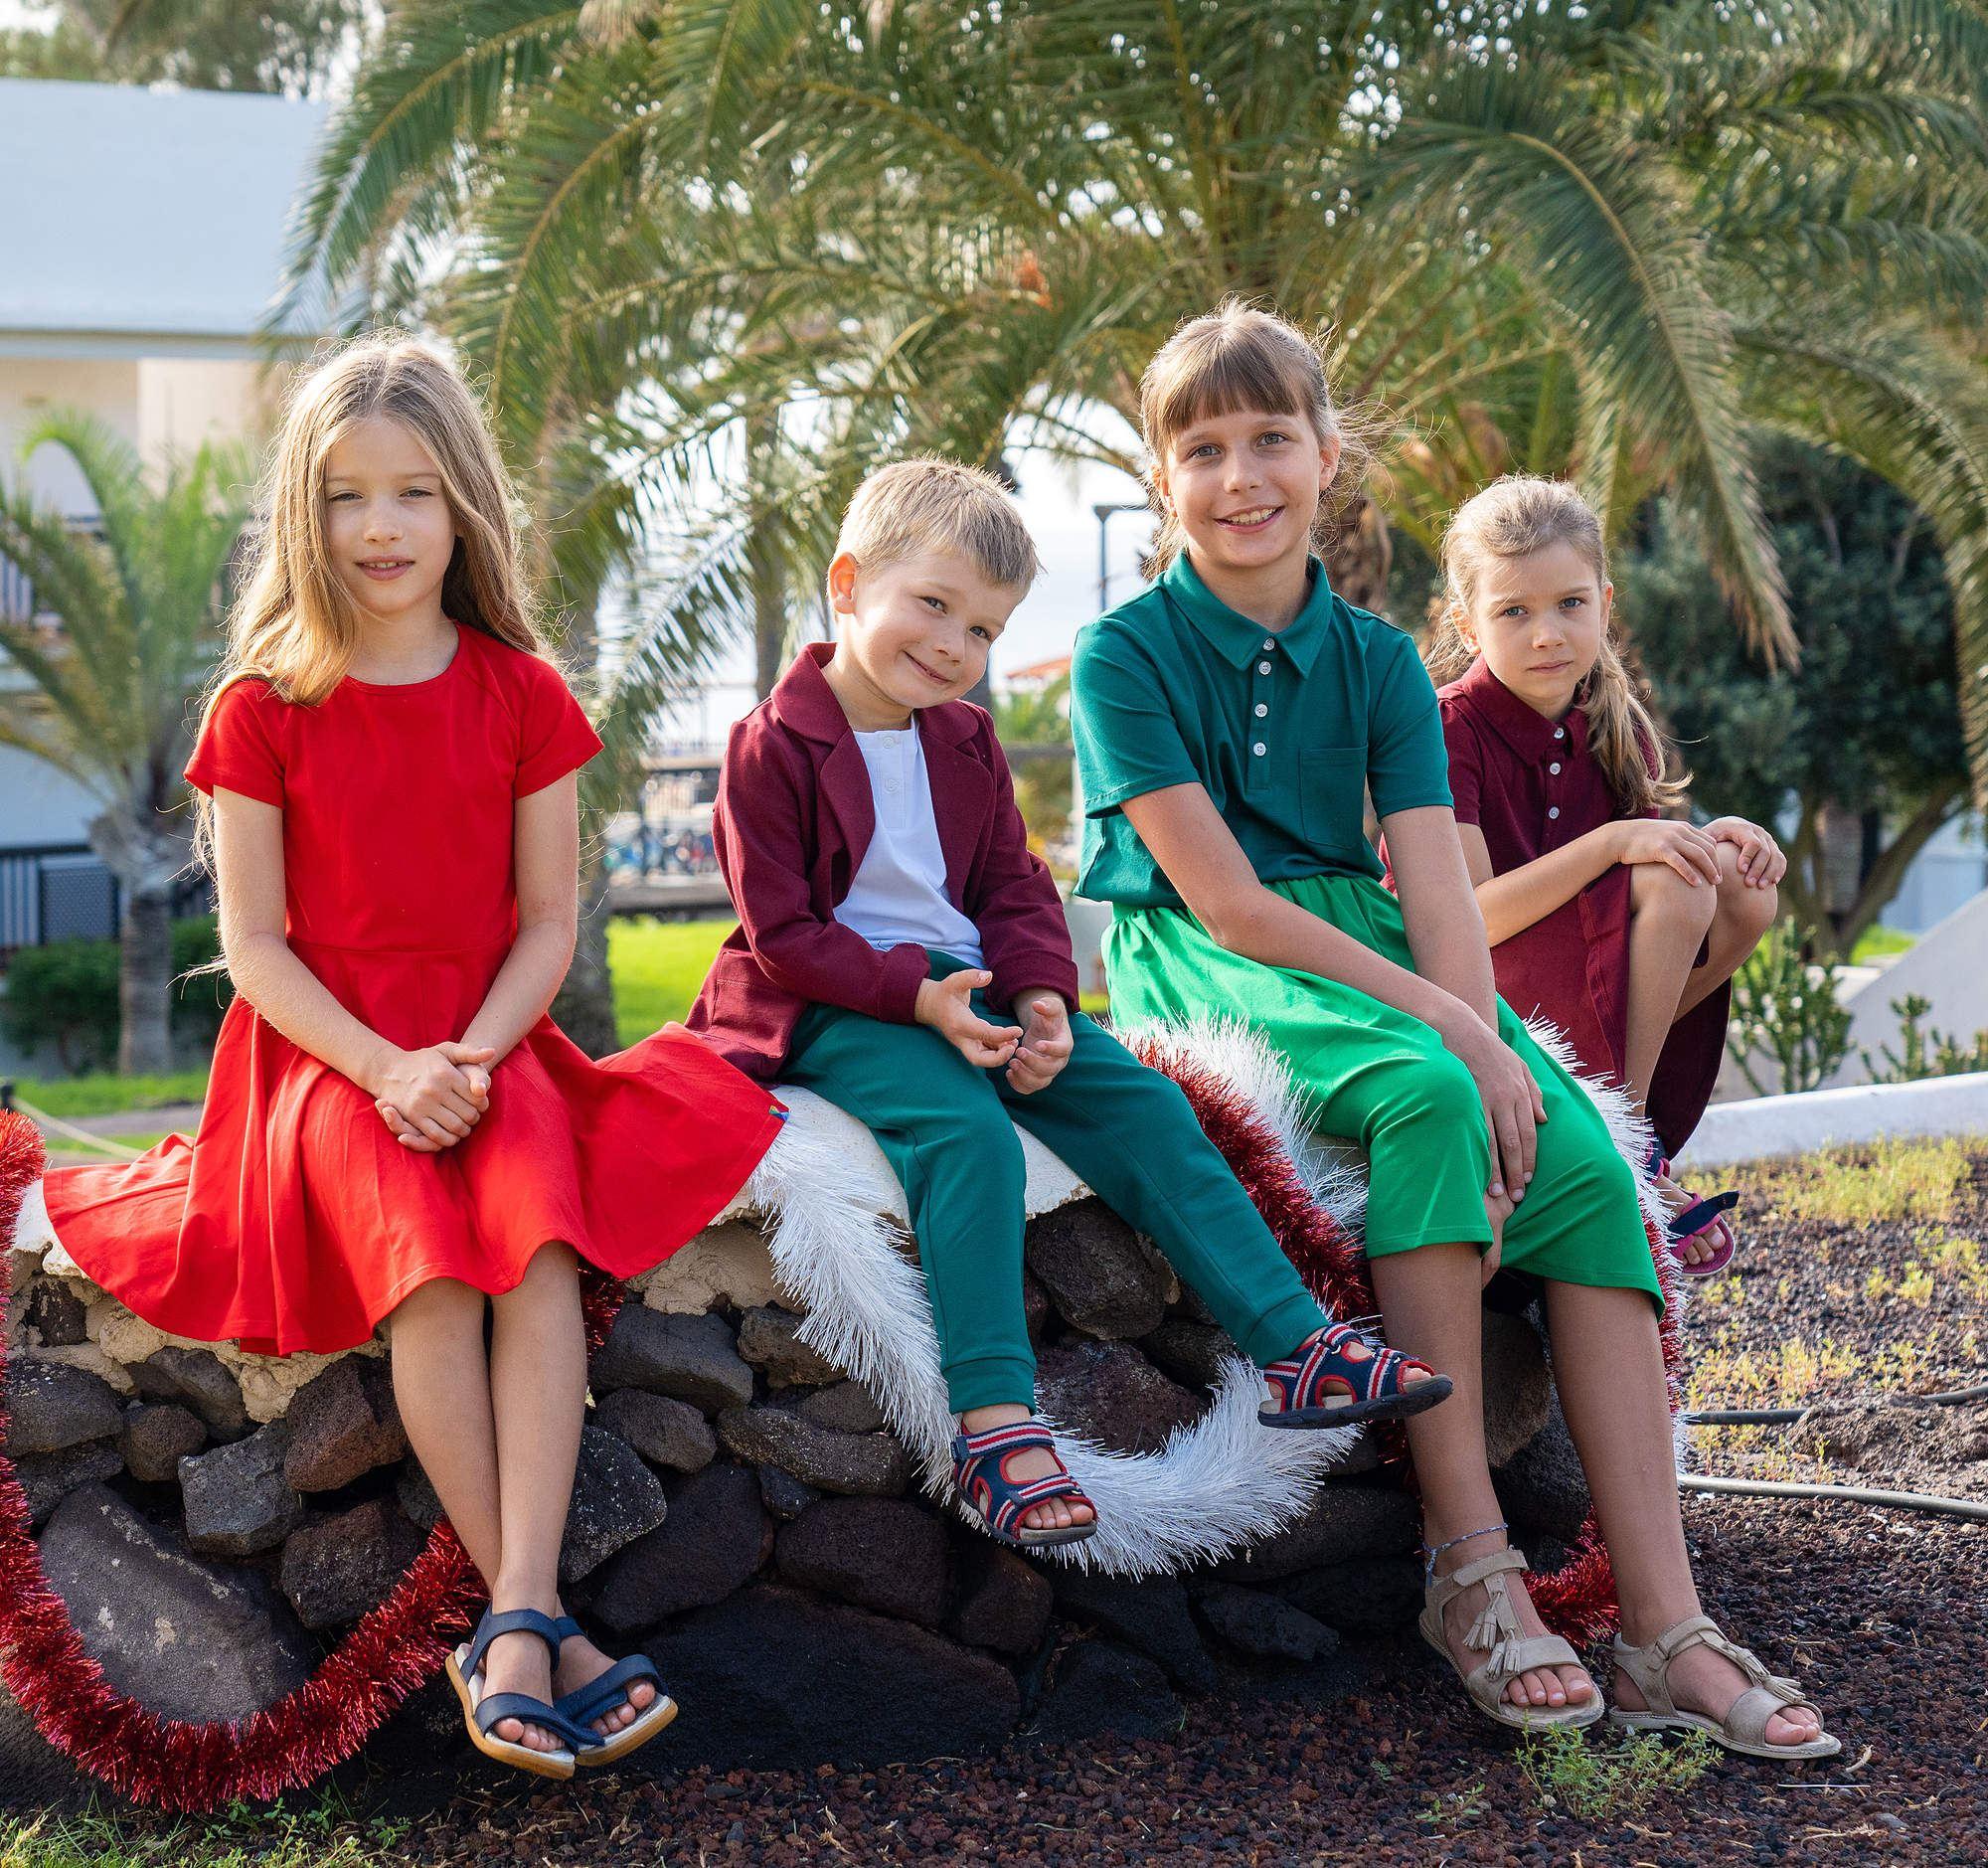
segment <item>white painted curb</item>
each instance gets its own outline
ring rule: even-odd
[[[1708,1109],[1679,1159],[1680,1168],[1689,1169],[1804,1154],[1830,1145],[1863,1143],[1896,1136],[1988,1135],[1988,1072],[1896,1085],[1865,1085],[1716,1104]]]

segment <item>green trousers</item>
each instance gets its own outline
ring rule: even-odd
[[[906,1191],[938,1335],[952,1411],[1015,1403],[1033,1407],[1035,1368],[1022,1305],[1025,1159],[1013,1123],[1032,1132],[1127,1222],[1151,1239],[1245,1354],[1260,1366],[1286,1355],[1326,1320],[1175,1084],[1144,1066],[1089,1018],[1073,1014],[1074,1050],[1063,1071],[1044,1089],[1020,1096],[1000,1071],[971,1066],[950,1043],[929,1028],[878,1021],[841,1008],[816,1004],[800,1020],[782,1080],[815,1092],[861,1120],[874,1133]],[[932,977],[959,970],[960,961],[935,954]],[[992,1022],[1009,1022],[975,993],[973,1007]]]
[[[1489,1136],[1473,1077],[1429,1026],[1350,986],[1295,968],[1266,965],[1224,948],[1184,910],[1117,908],[1102,946],[1115,1018],[1127,1024],[1220,1012],[1244,1019],[1285,1059],[1322,1134],[1355,1138],[1371,1159],[1364,1242],[1370,1258],[1444,1242],[1489,1246],[1491,1232],[1483,1201],[1490,1174]],[[1504,1226],[1501,1263],[1509,1271],[1584,1285],[1639,1288],[1662,1306],[1632,1175],[1590,1099],[1499,999],[1498,1035],[1523,1059],[1539,1088],[1549,1119],[1538,1128],[1535,1178]],[[1414,965],[1398,900],[1365,876],[1319,876],[1270,884],[1271,889],[1407,969]]]

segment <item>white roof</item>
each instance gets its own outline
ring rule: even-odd
[[[89,351],[167,348],[179,354],[243,355],[278,285],[291,203],[305,183],[314,146],[328,121],[326,104],[260,94],[179,90],[41,80],[0,79],[0,340],[8,350]],[[302,336],[323,320],[312,315],[290,325]],[[27,333],[47,334],[48,344],[22,342]]]

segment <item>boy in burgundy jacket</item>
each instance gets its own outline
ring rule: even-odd
[[[1077,981],[1060,899],[1046,867],[1029,852],[1007,767],[986,712],[959,699],[984,673],[989,648],[1037,572],[1035,550],[1014,506],[989,474],[925,458],[895,463],[867,478],[848,510],[827,579],[839,641],[807,647],[729,741],[715,815],[716,847],[741,924],[720,952],[688,1021],[747,1074],[808,1088],[855,1115],[874,1132],[904,1185],[928,1286],[951,1407],[962,1416],[953,1471],[962,1500],[1000,1541],[1026,1548],[1091,1536],[1095,1514],[1033,1420],[1035,1367],[1022,1310],[1024,1164],[1014,1122],[1030,1130],[1166,1255],[1267,1379],[1259,1420],[1276,1428],[1337,1425],[1420,1411],[1450,1392],[1448,1379],[1323,1315],[1174,1085],[1077,1011]]]

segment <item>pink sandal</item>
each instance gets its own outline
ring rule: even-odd
[[[1668,1249],[1683,1275],[1700,1278],[1715,1275],[1729,1269],[1737,1253],[1737,1237],[1726,1215],[1736,1208],[1740,1197],[1737,1190],[1727,1190],[1708,1198],[1695,1201],[1671,1217],[1668,1223]],[[1684,1257],[1684,1245],[1695,1239],[1706,1239],[1714,1245],[1712,1256],[1695,1264]],[[1651,1174],[1670,1179],[1673,1165],[1653,1143],[1648,1163]]]

